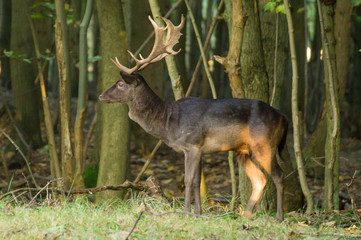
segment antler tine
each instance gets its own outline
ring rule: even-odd
[[[174,26],[174,24],[168,19],[162,17],[163,21],[167,24],[168,29],[166,38],[166,42],[171,42],[171,43],[175,42],[174,45],[169,46],[167,47],[167,51],[174,55],[180,52],[181,50],[175,51],[173,50],[173,46],[177,43],[179,38],[183,35],[180,31],[183,28],[184,24],[184,18],[182,14],[181,17],[181,22],[178,26]]]
[[[174,26],[172,22],[168,19],[162,18],[166,25],[165,27],[159,27],[149,15],[148,17],[150,21],[153,26],[155,34],[155,38],[153,47],[148,57],[144,58],[140,55],[140,59],[136,58],[133,53],[128,50],[128,52],[133,59],[134,59],[136,63],[134,67],[130,69],[120,64],[116,57],[115,60],[111,59],[113,62],[120,70],[129,74],[133,73],[135,71],[143,69],[151,63],[157,62],[164,58],[165,56],[170,55],[174,55],[180,52],[180,48],[178,51],[174,51],[173,48],[178,42],[179,39],[182,34],[180,31],[184,25],[184,18],[182,14],[181,22],[178,26]],[[167,33],[166,38],[164,43],[163,41],[163,34],[167,29]]]
[[[126,67],[121,64],[120,63],[118,59],[117,58],[116,56],[114,61],[114,59],[111,59],[112,62],[123,72],[130,74],[136,70],[131,71],[133,70]]]

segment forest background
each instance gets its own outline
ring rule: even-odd
[[[3,195],[25,186],[40,189],[51,181],[54,186],[65,191],[121,184],[126,180],[144,181],[149,175],[154,175],[164,190],[166,198],[179,197],[183,194],[183,158],[150,136],[128,119],[127,105],[103,104],[96,100],[99,94],[119,79],[119,72],[109,59],[116,57],[125,65],[133,66],[127,50],[147,56],[153,46],[152,27],[147,16],[152,16],[159,26],[163,23],[158,16],[166,16],[177,26],[183,13],[186,20],[177,49],[182,49],[177,56],[155,64],[141,72],[149,85],[162,98],[169,102],[188,95],[205,98],[228,98],[233,97],[259,99],[284,112],[290,122],[287,151],[281,154],[288,160],[280,164],[285,173],[285,211],[302,209],[309,213],[318,208],[326,210],[351,209],[356,212],[361,205],[360,136],[361,118],[361,0],[325,1],[290,1],[293,27],[287,17],[287,1],[274,0],[240,1],[221,0],[199,1],[154,0],[60,1],[0,0],[0,59],[1,63],[0,140],[1,153],[0,186]],[[204,156],[205,180],[210,196],[228,202],[230,195],[244,205],[251,192],[249,180],[241,168],[234,174],[238,180],[238,192],[232,184],[229,163],[236,164],[231,156],[226,153]],[[275,209],[275,189],[271,180],[266,189],[258,206],[259,210]],[[95,198],[96,203],[125,196],[123,191],[100,191]],[[143,175],[139,175],[144,163],[155,158]],[[289,33],[294,36],[294,44],[290,43]],[[32,198],[24,193],[23,198]]]

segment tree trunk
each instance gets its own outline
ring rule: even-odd
[[[74,176],[73,159],[73,155],[71,143],[70,128],[71,119],[70,110],[70,100],[69,67],[70,63],[68,31],[66,23],[66,19],[64,6],[64,2],[61,0],[56,0],[56,13],[57,17],[55,23],[55,33],[56,53],[58,66],[59,76],[59,98],[60,112],[61,134],[61,150],[62,168],[62,172],[64,183],[66,189],[70,189],[72,187]],[[76,184],[74,187],[78,187]]]
[[[350,41],[351,35],[350,33],[351,29],[352,3],[353,2],[348,0],[337,2],[336,6],[334,19],[335,25],[335,31],[336,57],[337,77],[339,93],[339,104],[341,104],[344,98],[345,94],[345,85],[346,87],[348,69]],[[305,160],[309,162],[312,157],[321,157],[325,156],[324,148],[318,147],[325,144],[326,134],[326,120],[325,113],[323,112],[320,119],[316,129],[304,149]],[[308,164],[309,166],[314,167],[315,163],[311,161]],[[317,52],[314,49],[313,52]],[[322,111],[326,111],[324,108]],[[317,32],[314,34],[318,34]]]
[[[284,84],[284,79],[285,65],[288,53],[288,32],[286,16],[284,14],[268,11],[259,11],[261,26],[261,35],[266,68],[267,70],[269,81],[269,92],[270,94],[269,99],[270,105],[280,110],[281,95],[284,102],[285,100],[282,95],[281,91]],[[284,180],[284,189],[285,193],[284,198],[284,210],[286,211],[296,210],[301,208],[303,203],[303,196],[299,181],[295,172],[289,154],[287,146],[281,154],[283,161],[277,161],[284,172],[285,179]],[[264,5],[269,1],[266,0],[259,0],[259,9],[264,9]],[[276,39],[277,41],[277,47],[276,44]]]
[[[128,153],[129,137],[129,122],[127,112],[127,106],[123,104],[106,104],[98,103],[98,128],[100,140],[99,167],[97,186],[108,185],[117,185],[123,183],[126,178],[126,174],[129,167]],[[96,0],[100,31],[100,46],[102,58],[100,74],[101,78],[98,84],[99,93],[103,91],[119,79],[118,71],[115,66],[111,63],[110,58],[118,57],[119,61],[125,65],[128,65],[127,40],[122,5],[121,1],[115,0],[104,1],[102,0]],[[104,191],[96,195],[96,201],[99,202],[108,199],[120,197],[123,193],[114,191]]]
[[[252,99],[258,99],[268,103],[269,99],[269,89],[268,80],[262,44],[260,21],[258,11],[260,9],[258,3],[254,1],[243,0],[244,9],[248,16],[248,19],[245,26],[242,49],[241,62],[241,78],[243,83],[245,98]],[[257,205],[257,209],[275,209],[276,205],[276,191],[271,178],[266,173],[267,179],[267,184],[263,192],[262,196]],[[250,196],[252,187],[249,179],[242,168],[239,175],[240,180],[239,183],[241,191],[240,192],[241,202],[246,203]]]
[[[69,27],[69,46],[71,51],[70,52],[70,58],[71,62],[69,71],[70,71],[69,75],[70,79],[69,80],[70,84],[71,96],[77,96],[78,90],[78,79],[79,75],[78,71],[79,71],[77,66],[79,63],[79,29],[81,20],[82,10],[82,6],[84,1],[71,1],[70,5],[72,18],[72,23],[68,25]]]
[[[327,6],[323,4],[318,0],[318,4],[320,19],[323,48],[323,59],[325,76],[326,98],[326,113],[327,131],[325,147],[325,178],[323,208],[327,210],[334,209],[334,200],[338,203],[338,192],[334,193],[334,179],[338,187],[338,171],[334,173],[334,165],[339,166],[339,151],[340,131],[339,108],[339,87],[337,78],[335,38],[334,31],[334,22],[333,18],[334,12],[334,6]],[[333,178],[335,173],[337,175],[337,179]],[[337,201],[334,197],[335,193],[337,196]]]
[[[2,0],[1,2],[0,0],[0,52],[3,53],[5,49],[9,50],[10,48],[10,43],[11,21],[11,5],[12,5],[11,1]],[[0,86],[8,86],[11,80],[10,73],[10,62],[9,58],[2,58],[0,62],[1,71],[1,75]]]
[[[296,50],[298,66],[297,65],[298,71],[298,75],[299,79],[298,84],[298,107],[301,112],[303,112],[304,102],[305,80],[305,74],[306,52],[305,26],[305,8],[303,0],[300,0],[291,2],[292,6],[292,17],[294,25],[294,36],[296,40],[297,38],[296,45]],[[299,124],[302,124],[301,120]]]
[[[38,88],[34,85],[35,76],[33,67],[34,66],[20,59],[11,59],[10,62],[11,72],[12,90],[14,98],[14,103],[17,110],[15,118],[19,128],[21,129],[26,139],[32,146],[36,148],[41,146],[42,142],[40,129],[39,108],[40,93]],[[23,0],[14,0],[12,3],[12,15],[11,38],[10,49],[16,54],[25,54],[27,58],[32,58],[34,55],[32,37],[26,11],[30,10],[25,8]]]
[[[351,0],[346,0],[342,1],[338,1],[336,4],[334,21],[335,23],[335,28],[336,54],[337,80],[339,84],[339,99],[345,94],[345,87],[347,79],[349,62],[349,54],[351,35],[351,19],[353,7],[353,4]],[[333,184],[334,182],[333,191],[334,192],[333,199],[334,209],[339,209],[339,172],[340,158],[335,162],[334,169]],[[339,100],[339,104],[342,104],[340,100]]]

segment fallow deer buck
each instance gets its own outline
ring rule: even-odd
[[[167,27],[158,27],[154,21],[149,17],[155,32],[155,42],[150,55],[146,58],[138,59],[128,50],[136,65],[130,69],[120,64],[117,58],[111,59],[121,71],[121,79],[99,96],[100,101],[111,103],[126,103],[129,107],[129,117],[136,122],[150,134],[160,139],[177,152],[183,152],[185,156],[185,212],[191,212],[191,190],[193,185],[195,204],[194,210],[195,214],[201,214],[200,188],[201,154],[226,151],[235,151],[240,162],[251,181],[252,187],[252,193],[244,213],[246,217],[251,217],[253,208],[259,199],[266,183],[266,177],[261,169],[265,170],[272,178],[277,190],[277,219],[283,221],[283,173],[275,157],[285,146],[287,127],[288,123],[284,115],[262,101],[246,99],[225,99],[215,100],[190,97],[169,103],[164,102],[152,91],[140,74],[136,72],[155,62],[159,61],[168,55],[174,55],[180,52],[172,49],[178,42],[184,22],[183,16],[179,26],[175,26],[167,19],[163,19]],[[167,30],[166,40],[163,42],[163,34]]]

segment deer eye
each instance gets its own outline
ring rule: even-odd
[[[123,82],[119,81],[117,84],[118,89],[119,88],[123,88],[124,84]]]

